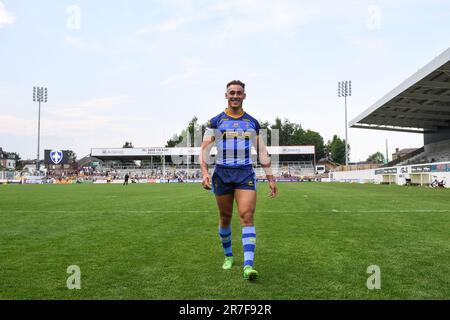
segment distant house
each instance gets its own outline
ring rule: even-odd
[[[16,164],[19,158],[17,154],[15,153],[8,152],[4,151],[0,146],[0,165],[3,169],[10,170],[15,170],[16,166]]]
[[[397,148],[396,149],[395,153],[392,153],[392,160],[395,160],[413,152],[419,148],[406,148],[399,150],[401,149]]]
[[[333,171],[340,165],[328,159],[323,158],[319,160],[316,165],[316,173],[320,175],[322,174],[326,174],[331,171]]]

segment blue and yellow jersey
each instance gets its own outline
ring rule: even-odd
[[[260,126],[258,121],[245,112],[238,116],[227,114],[225,109],[225,111],[214,117],[208,122],[209,134],[214,136],[217,149],[216,165],[228,167],[238,167],[247,166],[252,164],[251,153],[251,148],[256,142],[256,138],[259,134]]]

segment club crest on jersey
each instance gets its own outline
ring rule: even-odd
[[[59,150],[52,150],[50,153],[50,157],[52,161],[54,164],[58,164],[62,161],[63,157],[63,152]]]

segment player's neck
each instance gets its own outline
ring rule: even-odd
[[[242,106],[238,108],[232,108],[228,106],[225,110],[225,113],[230,116],[237,117],[242,116],[244,113],[243,107]]]

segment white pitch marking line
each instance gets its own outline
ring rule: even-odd
[[[165,210],[161,209],[155,210],[94,210],[96,209],[88,210],[46,210],[0,210],[0,214],[3,213],[35,213],[42,212],[54,214],[77,213],[94,213],[92,212],[101,213],[213,213],[217,211],[216,209],[206,210]],[[409,210],[391,210],[387,209],[383,210],[339,210],[335,209],[327,210],[292,210],[288,211],[282,210],[258,210],[257,208],[256,212],[265,213],[293,213],[291,214],[300,213],[412,213],[448,213],[450,210],[415,209]]]

